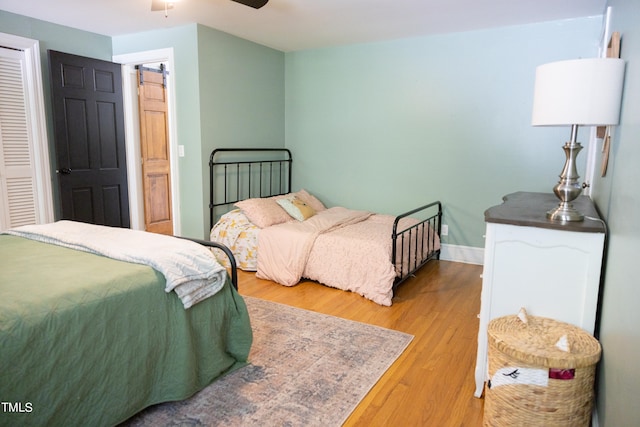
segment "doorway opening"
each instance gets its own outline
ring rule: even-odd
[[[125,120],[127,163],[129,179],[131,229],[145,230],[145,221],[142,161],[138,97],[138,78],[136,66],[154,67],[162,63],[167,72],[168,129],[170,157],[170,169],[171,205],[173,229],[173,234],[180,235],[179,183],[178,162],[179,153],[178,151],[176,123],[175,88],[173,49],[169,48],[114,56],[113,61],[122,64],[123,89]]]

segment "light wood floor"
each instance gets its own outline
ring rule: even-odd
[[[408,333],[415,337],[407,349],[368,394],[347,420],[346,426],[482,426],[483,399],[474,398],[474,377],[481,284],[481,266],[442,261],[432,261],[422,268],[417,275],[399,287],[391,307],[380,306],[356,294],[330,288],[308,281],[290,288],[256,278],[254,273],[239,272],[239,293]]]

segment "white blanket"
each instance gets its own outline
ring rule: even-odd
[[[226,270],[217,262],[208,249],[194,242],[169,236],[122,228],[102,226],[70,221],[59,221],[54,223],[19,227],[5,231],[4,233],[92,253],[127,262],[148,265],[164,275],[166,281],[165,292],[175,291],[186,309],[221,290],[226,280]]]

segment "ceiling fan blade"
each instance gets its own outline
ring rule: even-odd
[[[158,0],[152,0],[151,3],[151,11],[165,11],[165,9],[173,9],[174,6],[172,1]]]
[[[231,0],[236,2],[253,8],[258,9],[264,6],[268,1],[269,0]]]

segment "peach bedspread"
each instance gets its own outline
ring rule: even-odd
[[[265,228],[260,231],[257,267],[257,277],[272,280],[287,286],[292,286],[298,283],[302,277],[317,281],[328,286],[355,292],[381,305],[391,306],[393,294],[393,283],[396,276],[396,270],[391,261],[391,231],[394,217],[347,209],[342,207],[334,207],[318,213],[304,222],[293,221]],[[407,219],[403,225],[410,223],[411,219]]]

